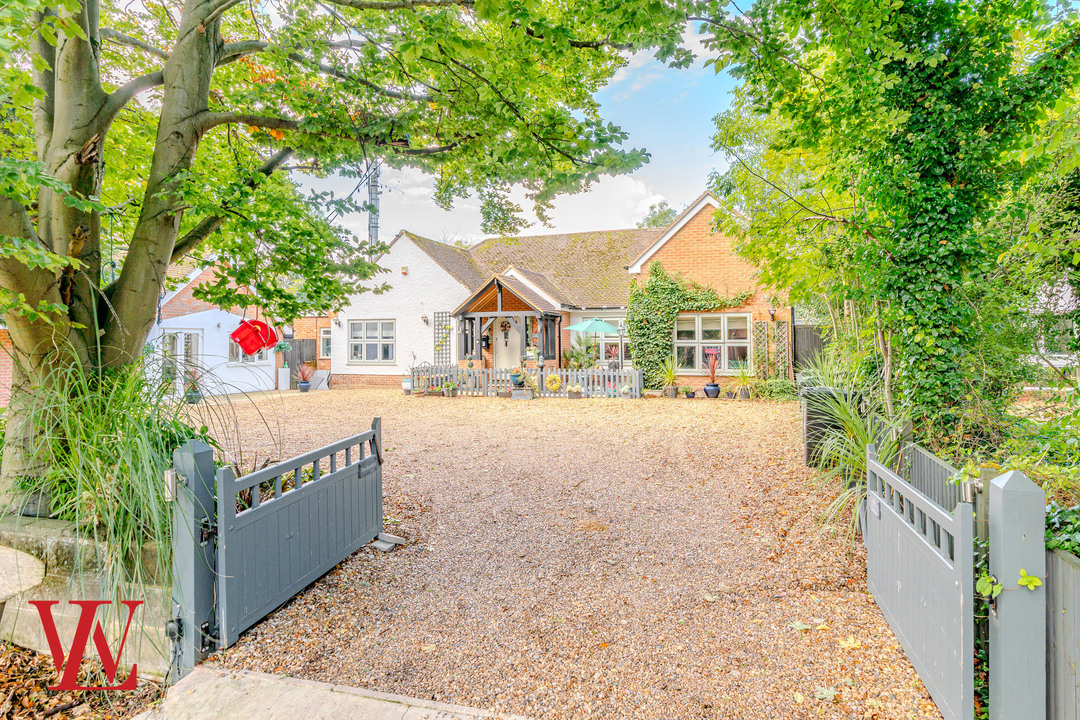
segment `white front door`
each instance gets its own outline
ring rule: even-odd
[[[494,368],[499,369],[510,369],[520,364],[521,348],[521,340],[519,332],[510,321],[504,318],[497,318],[492,325],[493,331],[492,335],[494,348]],[[502,329],[504,321],[510,328],[506,332]]]

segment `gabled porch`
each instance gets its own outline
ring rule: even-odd
[[[531,367],[542,358],[547,368],[560,367],[563,344],[563,326],[569,324],[569,315],[543,294],[517,278],[498,274],[484,284],[453,311],[459,333],[460,363],[465,366],[471,361],[475,368],[509,369],[519,365]]]

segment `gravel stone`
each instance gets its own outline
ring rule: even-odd
[[[552,720],[596,718],[865,718],[941,718],[865,586],[865,554],[816,522],[827,501],[801,462],[799,415],[796,403],[694,399],[586,400],[411,397],[379,390],[335,390],[331,392],[270,394],[230,400],[237,429],[230,441],[252,461],[287,458],[367,428],[375,414],[383,418],[386,530],[409,542],[392,553],[360,550],[253,629],[216,660],[229,667],[276,673]]]

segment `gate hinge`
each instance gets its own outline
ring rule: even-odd
[[[181,617],[176,617],[167,621],[165,630],[166,636],[168,639],[175,642],[183,636],[183,621]]]
[[[204,653],[211,653],[219,646],[218,629],[217,625],[209,622],[203,622],[200,627],[201,641],[200,651]]]
[[[212,537],[216,539],[218,532],[218,526],[208,516],[200,521],[199,534],[200,544],[205,545]]]

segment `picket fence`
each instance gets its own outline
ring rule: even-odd
[[[604,369],[573,370],[560,368],[544,369],[530,369],[526,373],[537,378],[537,397],[567,398],[570,387],[576,384],[582,386],[582,398],[610,398],[619,397],[623,388],[629,388],[629,398],[640,398],[643,393],[643,374],[641,370],[629,369],[614,370]],[[509,392],[514,387],[510,371],[506,369],[486,369],[464,368],[454,365],[427,365],[414,368],[411,373],[411,388],[424,389],[430,387],[441,388],[444,383],[455,382],[458,395],[488,397],[494,397],[500,392]],[[549,377],[558,377],[555,390],[548,387]]]

